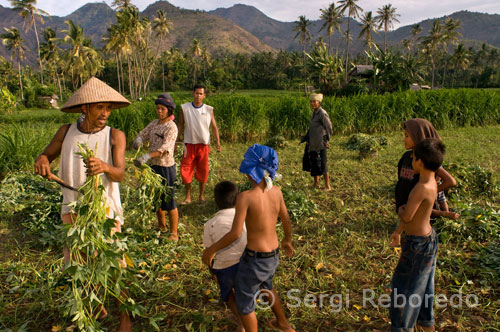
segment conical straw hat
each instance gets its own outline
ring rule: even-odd
[[[130,102],[118,92],[102,81],[92,76],[88,81],[79,88],[66,102],[61,109],[61,111],[69,113],[81,113],[81,106],[85,104],[98,103],[112,103],[112,108],[115,109],[125,107],[131,104]]]

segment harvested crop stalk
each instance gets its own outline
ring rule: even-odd
[[[100,175],[89,176],[79,191],[79,197],[74,206],[76,213],[74,223],[66,226],[66,239],[72,261],[66,267],[65,271],[69,276],[71,283],[68,295],[69,300],[66,305],[67,313],[72,316],[79,329],[87,331],[98,331],[97,324],[97,319],[103,308],[106,299],[109,294],[123,303],[128,300],[122,293],[123,279],[122,275],[126,270],[121,268],[120,263],[123,257],[123,250],[127,248],[125,242],[113,231],[116,221],[107,217],[112,214],[106,202],[106,194]],[[97,144],[93,150],[84,144],[79,145],[80,152],[77,153],[85,160],[96,156]]]

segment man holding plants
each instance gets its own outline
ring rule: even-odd
[[[67,187],[62,188],[63,200],[61,214],[63,224],[72,224],[76,221],[77,215],[73,207],[78,198],[79,192],[69,187],[79,188],[85,183],[88,177],[97,175],[101,177],[104,190],[106,218],[116,220],[114,232],[120,232],[123,221],[123,213],[120,198],[118,182],[123,181],[125,170],[125,156],[126,138],[123,132],[105,125],[112,110],[127,106],[131,103],[115,90],[93,76],[66,102],[61,111],[69,113],[83,113],[77,122],[61,126],[43,153],[39,155],[35,163],[35,172],[40,175],[51,179],[55,178],[50,169],[50,163],[60,155],[59,176]],[[128,313],[121,311],[119,332],[131,331],[131,322]],[[80,144],[85,144],[91,149],[95,149],[95,156],[82,160],[81,156],[77,154]],[[66,264],[70,261],[69,247],[64,247],[64,260]],[[106,312],[103,307],[99,316],[105,316]]]
[[[184,154],[181,163],[181,175],[186,191],[186,196],[183,204],[191,203],[191,186],[193,175],[198,181],[200,186],[199,191],[199,202],[205,202],[205,192],[206,182],[208,181],[209,165],[210,127],[216,139],[217,152],[221,152],[221,148],[218,129],[213,112],[213,107],[202,103],[206,95],[206,87],[203,85],[195,85],[193,89],[193,102],[183,104],[179,119],[179,138],[184,132]]]

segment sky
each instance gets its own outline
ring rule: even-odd
[[[394,28],[419,22],[425,19],[441,17],[462,10],[494,14],[500,14],[500,0],[373,0],[359,0],[358,5],[365,11],[373,11],[374,16],[378,8],[390,3],[400,15],[398,18],[400,22],[394,24]],[[170,0],[169,2],[178,7],[189,9],[199,9],[207,11],[222,7],[227,8],[239,3],[254,6],[268,16],[277,20],[287,22],[296,21],[300,15],[304,15],[311,20],[319,19],[320,9],[328,7],[332,0],[290,0],[189,0]],[[105,2],[111,6],[112,0],[87,1],[79,0],[38,0],[36,7],[56,16],[65,16],[89,2]],[[132,0],[132,3],[142,10],[157,0]],[[10,0],[0,0],[0,5],[10,8]]]

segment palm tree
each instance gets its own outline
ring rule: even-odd
[[[351,16],[354,19],[360,16],[358,14],[364,10],[355,3],[359,0],[340,0],[339,3],[341,5],[340,10],[343,15],[347,10],[348,14],[347,24],[346,39],[346,60],[345,67],[346,65],[345,76],[345,82],[347,82],[348,77],[347,72],[348,74],[349,58],[349,45],[351,37],[350,28],[350,20]]]
[[[27,32],[31,26],[33,26],[36,38],[39,62],[41,74],[41,82],[43,85],[43,66],[41,57],[40,52],[40,44],[38,35],[37,30],[35,16],[38,16],[43,25],[44,21],[41,14],[49,16],[49,14],[42,10],[35,7],[38,0],[10,0],[11,4],[15,10],[19,11],[19,15],[23,17],[25,21],[29,21],[26,27]]]
[[[193,84],[197,84],[197,79],[198,63],[197,59],[201,57],[202,53],[202,48],[198,39],[193,39],[193,40],[189,51],[192,58],[193,70]]]
[[[423,50],[429,58],[431,62],[432,71],[431,80],[431,87],[434,88],[434,84],[436,63],[436,57],[438,56],[439,46],[442,44],[444,36],[444,30],[442,25],[439,20],[435,20],[429,32],[429,35],[423,37],[422,40]]]
[[[58,64],[60,60],[59,48],[56,36],[56,30],[49,28],[43,30],[42,33],[44,40],[41,44],[41,56],[43,60],[47,63],[48,67],[48,72],[54,75],[53,79],[53,83],[58,85],[59,91],[59,96],[62,100],[62,90],[60,82],[59,72],[59,68]]]
[[[300,42],[303,47],[304,65],[305,65],[306,44],[310,37],[309,27],[311,23],[310,22],[304,15],[300,15],[298,21],[295,21],[295,25],[294,29],[297,33],[294,38],[295,39],[300,38]]]
[[[455,70],[454,76],[452,80],[452,84],[451,86],[453,87],[458,71],[458,69],[466,70],[470,63],[470,59],[471,55],[469,51],[465,48],[464,44],[459,44],[456,48],[453,55],[452,54],[451,60],[453,67]]]
[[[341,32],[340,24],[342,23],[342,16],[339,10],[335,5],[335,3],[331,3],[327,9],[320,9],[321,15],[320,17],[324,22],[322,26],[319,31],[321,31],[326,28],[327,33],[328,37],[328,51],[331,52],[331,35],[333,35],[336,29],[340,34]]]
[[[156,63],[160,55],[161,46],[163,45],[163,38],[166,37],[173,28],[172,21],[168,20],[163,10],[159,10],[156,12],[156,16],[153,20],[153,29],[155,32],[156,36],[160,38],[160,40],[157,47],[156,54],[151,65],[150,64],[150,69],[148,74],[144,88],[144,93],[146,93],[146,88],[153,70]],[[163,61],[162,63],[162,70],[163,68]]]
[[[422,32],[422,28],[420,24],[414,24],[411,29],[412,40],[411,44],[414,46],[418,38],[417,36]],[[416,53],[415,50],[416,49],[413,49],[413,53]]]
[[[11,59],[16,58],[18,62],[18,69],[19,83],[21,94],[21,99],[24,100],[23,89],[21,71],[21,63],[25,56],[25,52],[23,44],[25,40],[21,37],[17,28],[14,27],[10,28],[3,28],[6,32],[0,36],[2,38],[2,42],[11,53]]]
[[[211,61],[211,55],[207,48],[208,47],[203,47],[202,50],[201,56],[203,63],[203,71],[204,79],[206,79],[206,70],[209,65],[210,67]]]
[[[448,46],[447,48],[448,43],[455,45],[458,43],[459,37],[462,37],[462,34],[458,31],[461,27],[461,21],[457,19],[456,20],[452,18],[447,18],[444,23],[444,33],[442,43],[444,51],[447,55],[448,51]],[[448,61],[452,58],[451,57],[447,57],[445,62],[443,75],[442,82],[443,86],[445,82],[446,73],[448,65]]]
[[[367,46],[368,44],[369,49],[371,49],[374,43],[373,42],[372,32],[374,32],[378,35],[378,32],[375,19],[373,16],[371,11],[368,12],[361,18],[362,28],[357,38],[361,38],[364,34],[366,42]]]
[[[82,85],[85,79],[97,73],[103,66],[102,59],[97,52],[91,45],[91,39],[85,37],[83,29],[80,25],[75,24],[72,20],[65,21],[69,29],[61,31],[67,34],[62,40],[71,47],[65,51],[64,59],[66,64],[66,69],[70,71],[73,78],[74,78],[75,73],[78,78],[79,84]],[[73,80],[73,87],[76,88],[75,81]]]
[[[378,29],[384,28],[384,52],[387,52],[387,42],[386,37],[387,31],[393,27],[393,22],[400,22],[397,18],[401,14],[396,14],[396,9],[391,4],[387,4],[377,10],[378,15],[374,18],[379,24]]]
[[[111,5],[112,7],[116,7],[117,12],[118,11],[131,8],[131,7],[135,7],[131,2],[131,0],[113,0],[112,4]]]

